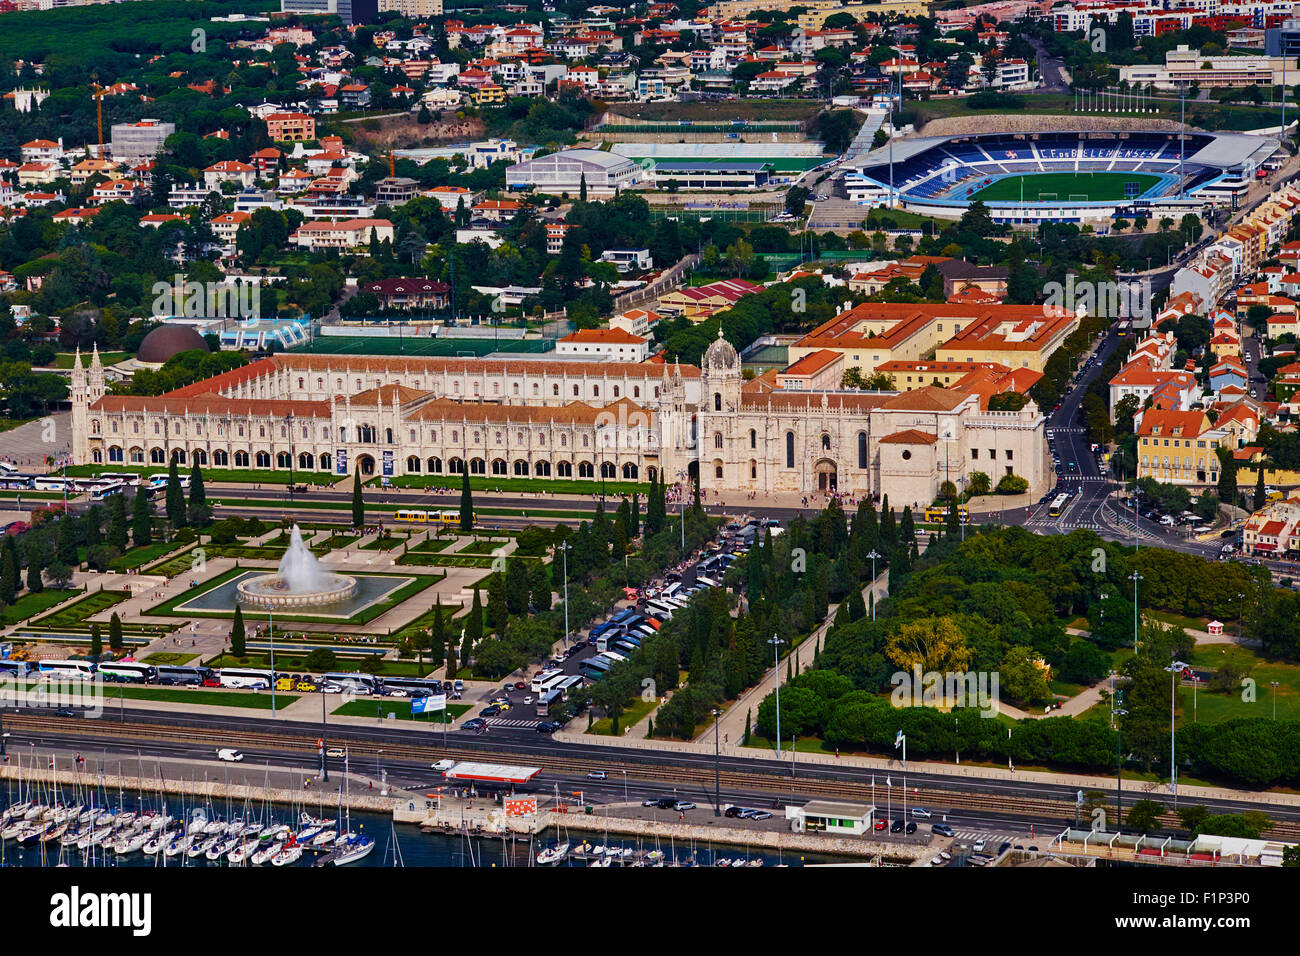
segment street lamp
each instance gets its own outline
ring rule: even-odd
[[[1244,614],[1244,593],[1238,592],[1237,597],[1239,602],[1238,625],[1238,643],[1240,643],[1242,638],[1242,629]]]
[[[715,708],[711,711],[714,716],[714,817],[723,816],[723,796],[722,785],[719,781],[718,768],[718,718],[722,716],[723,711]],[[777,718],[780,714],[780,706],[777,706]]]
[[[779,689],[780,684],[779,665],[779,645],[785,642],[775,634],[768,642],[774,649],[774,674],[776,699],[776,751],[779,760],[781,752],[780,712]]]
[[[572,547],[566,539],[557,548],[562,552],[563,572],[563,586],[565,625],[565,648],[568,649],[569,643],[569,622],[567,588],[567,553]]]
[[[1270,683],[1273,691],[1272,698],[1272,719],[1276,720],[1276,694],[1279,683],[1278,681],[1271,681]]]
[[[1122,819],[1122,719],[1128,712],[1121,707],[1116,707],[1113,712],[1116,719],[1117,747],[1117,778],[1116,801],[1116,831],[1120,832]],[[1117,692],[1116,702],[1122,703],[1122,692]]]
[[[876,560],[882,556],[873,548],[866,557],[872,561],[871,605],[871,619],[875,622],[876,616],[874,590],[876,579]]]
[[[1164,668],[1171,673],[1171,723],[1170,734],[1171,756],[1170,783],[1171,793],[1174,797],[1176,807],[1176,764],[1175,741],[1175,718],[1176,690],[1178,675],[1189,665],[1179,660],[1174,660],[1169,667]]]
[[[1135,570],[1129,577],[1133,580],[1134,584],[1134,651],[1136,655],[1138,647],[1138,582],[1144,579],[1142,575]]]

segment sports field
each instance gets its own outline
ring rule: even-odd
[[[1022,198],[1029,202],[1077,199],[1084,196],[1093,201],[1113,201],[1126,199],[1125,183],[1136,183],[1137,195],[1141,195],[1161,181],[1161,177],[1152,174],[1131,172],[1080,172],[1076,173],[1048,173],[1011,176],[996,181],[970,198],[984,201],[1016,201]]]
[[[433,356],[449,357],[464,356],[483,356],[494,352],[533,353],[546,351],[554,347],[553,340],[503,338],[499,340],[438,337],[402,337],[336,336],[317,336],[313,343],[294,351],[333,354]]]

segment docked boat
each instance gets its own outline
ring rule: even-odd
[[[206,859],[211,862],[215,862],[228,854],[239,845],[238,838],[228,838],[221,839],[221,840],[208,849],[205,855]]]
[[[281,851],[280,845],[273,840],[268,842],[264,842],[252,853],[248,856],[248,862],[252,865],[258,866],[272,862],[274,856]]]
[[[333,846],[338,838],[338,831],[333,829],[327,829],[319,832],[310,842],[309,846],[313,849],[327,849]]]
[[[212,836],[207,836],[202,839],[195,842],[186,852],[187,858],[195,858],[203,856],[217,845],[221,839],[220,836],[214,835]]]
[[[165,848],[163,852],[166,858],[171,858],[189,850],[193,845],[195,838],[194,834],[184,834],[186,835],[174,837],[171,841]]]
[[[336,866],[342,866],[357,862],[370,854],[375,846],[375,841],[363,835],[349,838],[348,842],[334,851],[330,856],[329,862]]]
[[[565,842],[550,847],[539,852],[536,857],[536,862],[540,865],[554,865],[560,863],[568,856],[570,849],[569,843]]]
[[[281,867],[294,864],[301,858],[304,848],[296,843],[291,843],[286,845],[273,854],[270,860],[271,864],[276,867]]]
[[[151,837],[147,830],[135,831],[133,830],[125,833],[116,840],[113,846],[114,852],[119,855],[127,855],[141,850]]]
[[[78,850],[87,850],[101,845],[112,836],[113,830],[112,825],[107,825],[93,828],[78,839],[76,845]]]

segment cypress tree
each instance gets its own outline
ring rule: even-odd
[[[459,510],[459,529],[464,533],[471,533],[474,527],[473,512],[473,503],[468,470],[462,470],[462,480]]]
[[[640,534],[641,517],[640,510],[639,493],[634,492],[632,500],[630,515],[630,537],[634,538]]]
[[[528,613],[530,588],[529,583],[527,569],[523,560],[519,558],[510,558],[507,563],[505,582],[505,601],[509,614],[524,615]]]
[[[107,542],[113,547],[123,552],[127,551],[128,543],[128,530],[125,499],[120,493],[112,497],[107,537]]]
[[[30,593],[36,594],[42,592],[44,587],[40,565],[36,560],[29,558],[29,562],[27,572],[27,587]]]
[[[498,571],[488,578],[488,597],[486,609],[487,626],[499,636],[503,633],[509,616],[505,593],[505,576]]]
[[[1254,510],[1258,510],[1263,507],[1266,499],[1265,482],[1264,472],[1266,468],[1262,459],[1257,464],[1257,477],[1253,501],[1253,506]]]
[[[352,527],[358,529],[362,528],[365,522],[364,503],[362,491],[362,485],[358,466],[354,471],[354,482],[352,496]]]
[[[96,662],[103,656],[103,644],[101,628],[99,624],[95,623],[91,625],[90,634],[90,655]]]
[[[230,640],[230,654],[237,658],[245,657],[245,627],[241,607],[236,603],[234,618],[232,624]]]
[[[751,733],[752,707],[747,712],[742,746],[748,746],[750,741]]]
[[[110,618],[109,627],[109,646],[112,651],[116,653],[121,651],[124,647],[122,622],[118,613],[114,612]]]
[[[20,586],[18,560],[12,537],[6,535],[3,554],[0,558],[0,603],[7,604],[13,604]]]
[[[131,531],[133,543],[137,546],[143,546],[152,543],[152,520],[153,508],[152,503],[142,489],[136,493],[133,505],[133,514]]]
[[[173,457],[170,464],[166,492],[166,513],[168,521],[173,529],[178,529],[186,524],[186,509],[184,493],[180,484],[177,459]]]
[[[85,513],[83,520],[83,540],[88,549],[99,545],[104,541],[103,530],[103,515],[102,508],[96,504],[92,504]]]
[[[473,649],[482,637],[483,629],[483,613],[479,589],[475,587],[471,609],[465,623],[460,653],[460,659],[462,663],[467,665],[471,658]]]
[[[77,553],[77,541],[73,525],[73,519],[65,515],[59,522],[56,540],[56,553],[60,562],[71,567],[76,567],[79,563]]]
[[[447,655],[446,629],[440,594],[436,602],[433,621],[430,631],[431,653],[431,667],[435,668],[440,663],[444,662]]]
[[[188,505],[188,520],[190,525],[197,528],[205,527],[210,522],[210,511],[206,503],[206,493],[200,466],[196,465],[192,468],[189,500]]]

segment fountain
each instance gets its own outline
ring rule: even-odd
[[[305,546],[299,527],[293,525],[290,543],[280,562],[277,573],[258,576],[239,583],[237,589],[239,604],[266,609],[300,608],[334,604],[353,598],[358,593],[358,583],[354,578],[322,569],[316,556]]]

